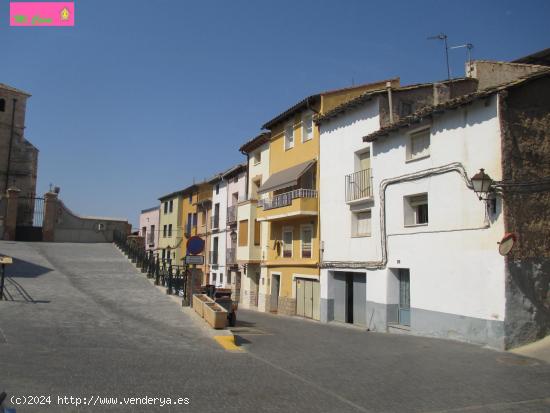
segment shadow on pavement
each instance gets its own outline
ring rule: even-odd
[[[14,257],[13,260],[13,264],[6,267],[6,276],[13,278],[32,278],[40,276],[52,271],[52,269],[31,263]]]

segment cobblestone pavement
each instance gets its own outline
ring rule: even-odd
[[[354,329],[247,311],[239,311],[240,323],[238,333],[246,351],[241,353],[227,352],[182,312],[177,303],[155,288],[110,244],[61,244],[0,242],[0,253],[16,257],[16,263],[7,270],[7,301],[0,302],[0,389],[12,396],[51,395],[51,403],[39,406],[16,406],[18,412],[131,412],[136,411],[191,412],[362,412],[521,411],[550,412],[550,365],[513,355],[448,341],[371,333]],[[137,405],[128,405],[123,398],[139,397],[142,404],[147,397],[189,398],[189,405]],[[81,403],[95,402],[96,406],[58,405],[58,396],[81,397]],[[117,405],[105,406],[97,397],[118,397]]]

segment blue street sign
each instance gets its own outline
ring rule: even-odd
[[[205,242],[201,237],[197,236],[193,236],[188,239],[187,244],[187,250],[188,254],[195,255],[201,254],[204,250],[205,244]]]

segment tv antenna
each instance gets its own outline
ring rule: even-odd
[[[440,34],[433,36],[428,37],[427,39],[430,40],[443,40],[445,49],[445,53],[447,72],[449,82],[451,78],[450,66],[449,63],[449,58],[448,51],[449,49],[447,40],[448,38],[447,34],[441,33]]]
[[[449,48],[450,49],[454,49],[465,48],[467,49],[468,67],[468,74],[472,70],[471,67],[472,58],[471,60],[472,48],[473,50],[474,46],[472,43],[466,43],[466,44],[454,46]]]

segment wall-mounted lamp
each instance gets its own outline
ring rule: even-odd
[[[492,190],[493,181],[489,175],[485,173],[483,168],[481,168],[480,171],[471,178],[473,189],[476,194],[480,200],[488,201],[488,195]]]

